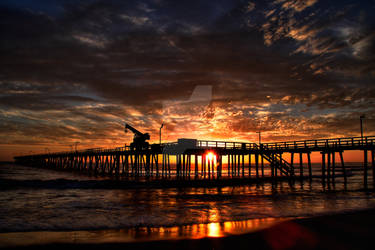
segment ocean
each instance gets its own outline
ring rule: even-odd
[[[98,178],[75,173],[26,167],[9,163],[0,165],[0,185],[6,183],[0,191],[0,245],[20,244],[20,239],[30,243],[30,238],[24,236],[32,233],[34,239],[42,232],[40,239],[58,241],[71,240],[70,236],[74,231],[74,239],[83,241],[89,239],[95,242],[105,239],[113,241],[179,237],[193,238],[210,236],[215,237],[235,233],[244,233],[281,220],[361,210],[375,207],[375,196],[373,192],[363,191],[363,175],[359,164],[347,164],[352,174],[348,179],[348,183],[344,184],[342,178],[338,178],[335,184],[323,185],[319,178],[314,178],[312,182],[307,181],[301,182],[297,180],[293,186],[286,182],[253,184],[237,186],[221,187],[140,188],[117,189],[113,188],[89,188],[94,183],[110,179],[104,177]],[[314,174],[320,174],[320,164],[313,164]],[[371,179],[368,185],[372,185]]]

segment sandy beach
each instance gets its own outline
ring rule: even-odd
[[[49,244],[43,245],[37,244],[28,246],[8,248],[11,249],[81,249],[85,248],[94,249],[192,249],[286,249],[373,249],[373,229],[375,221],[375,209],[356,212],[349,212],[340,214],[320,216],[312,218],[299,219],[282,221],[268,228],[247,234],[233,235],[217,238],[190,239],[170,240],[160,240],[122,243],[88,244],[77,244],[73,243],[65,244]]]

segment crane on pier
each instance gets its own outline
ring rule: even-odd
[[[134,136],[133,141],[130,145],[131,150],[141,150],[148,149],[149,147],[149,143],[146,141],[150,139],[150,137],[149,133],[143,133],[139,131],[133,127],[126,123],[125,124],[125,133],[129,130],[134,133]]]

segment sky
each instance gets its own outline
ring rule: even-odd
[[[14,155],[69,150],[76,144],[79,149],[99,147],[113,148],[131,143],[133,134],[124,132],[124,122],[151,134],[151,142],[159,142],[159,127],[163,122],[162,141],[175,141],[179,138],[256,142],[260,130],[264,142],[360,136],[359,117],[364,114],[364,135],[375,135],[375,41],[375,0],[269,0],[219,0],[215,1],[193,0],[186,1],[160,0],[1,0],[0,5],[0,160],[10,160]]]

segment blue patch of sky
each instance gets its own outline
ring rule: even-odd
[[[148,13],[148,16],[155,20],[158,19],[162,22],[166,20],[170,29],[178,28],[172,26],[179,26],[183,23],[200,27],[212,24],[214,22],[219,18],[223,16],[229,12],[238,5],[241,1],[226,0],[214,1],[202,1],[198,0],[186,1],[165,1],[160,5],[154,8],[155,5],[151,4],[150,1],[142,1],[148,6],[150,6],[150,9],[154,9],[154,11]]]
[[[35,12],[42,12],[46,14],[55,16],[56,15],[60,14],[63,10],[62,5],[65,1],[52,0],[2,0],[0,4],[0,6],[6,6],[12,8],[24,10],[31,10]]]
[[[3,6],[16,9],[25,10],[30,10],[34,12],[41,12],[50,16],[58,16],[64,13],[64,5],[67,4],[79,4],[83,2],[85,3],[89,3],[97,1],[98,0],[87,0],[83,1],[73,0],[1,0],[0,5],[0,7]]]

